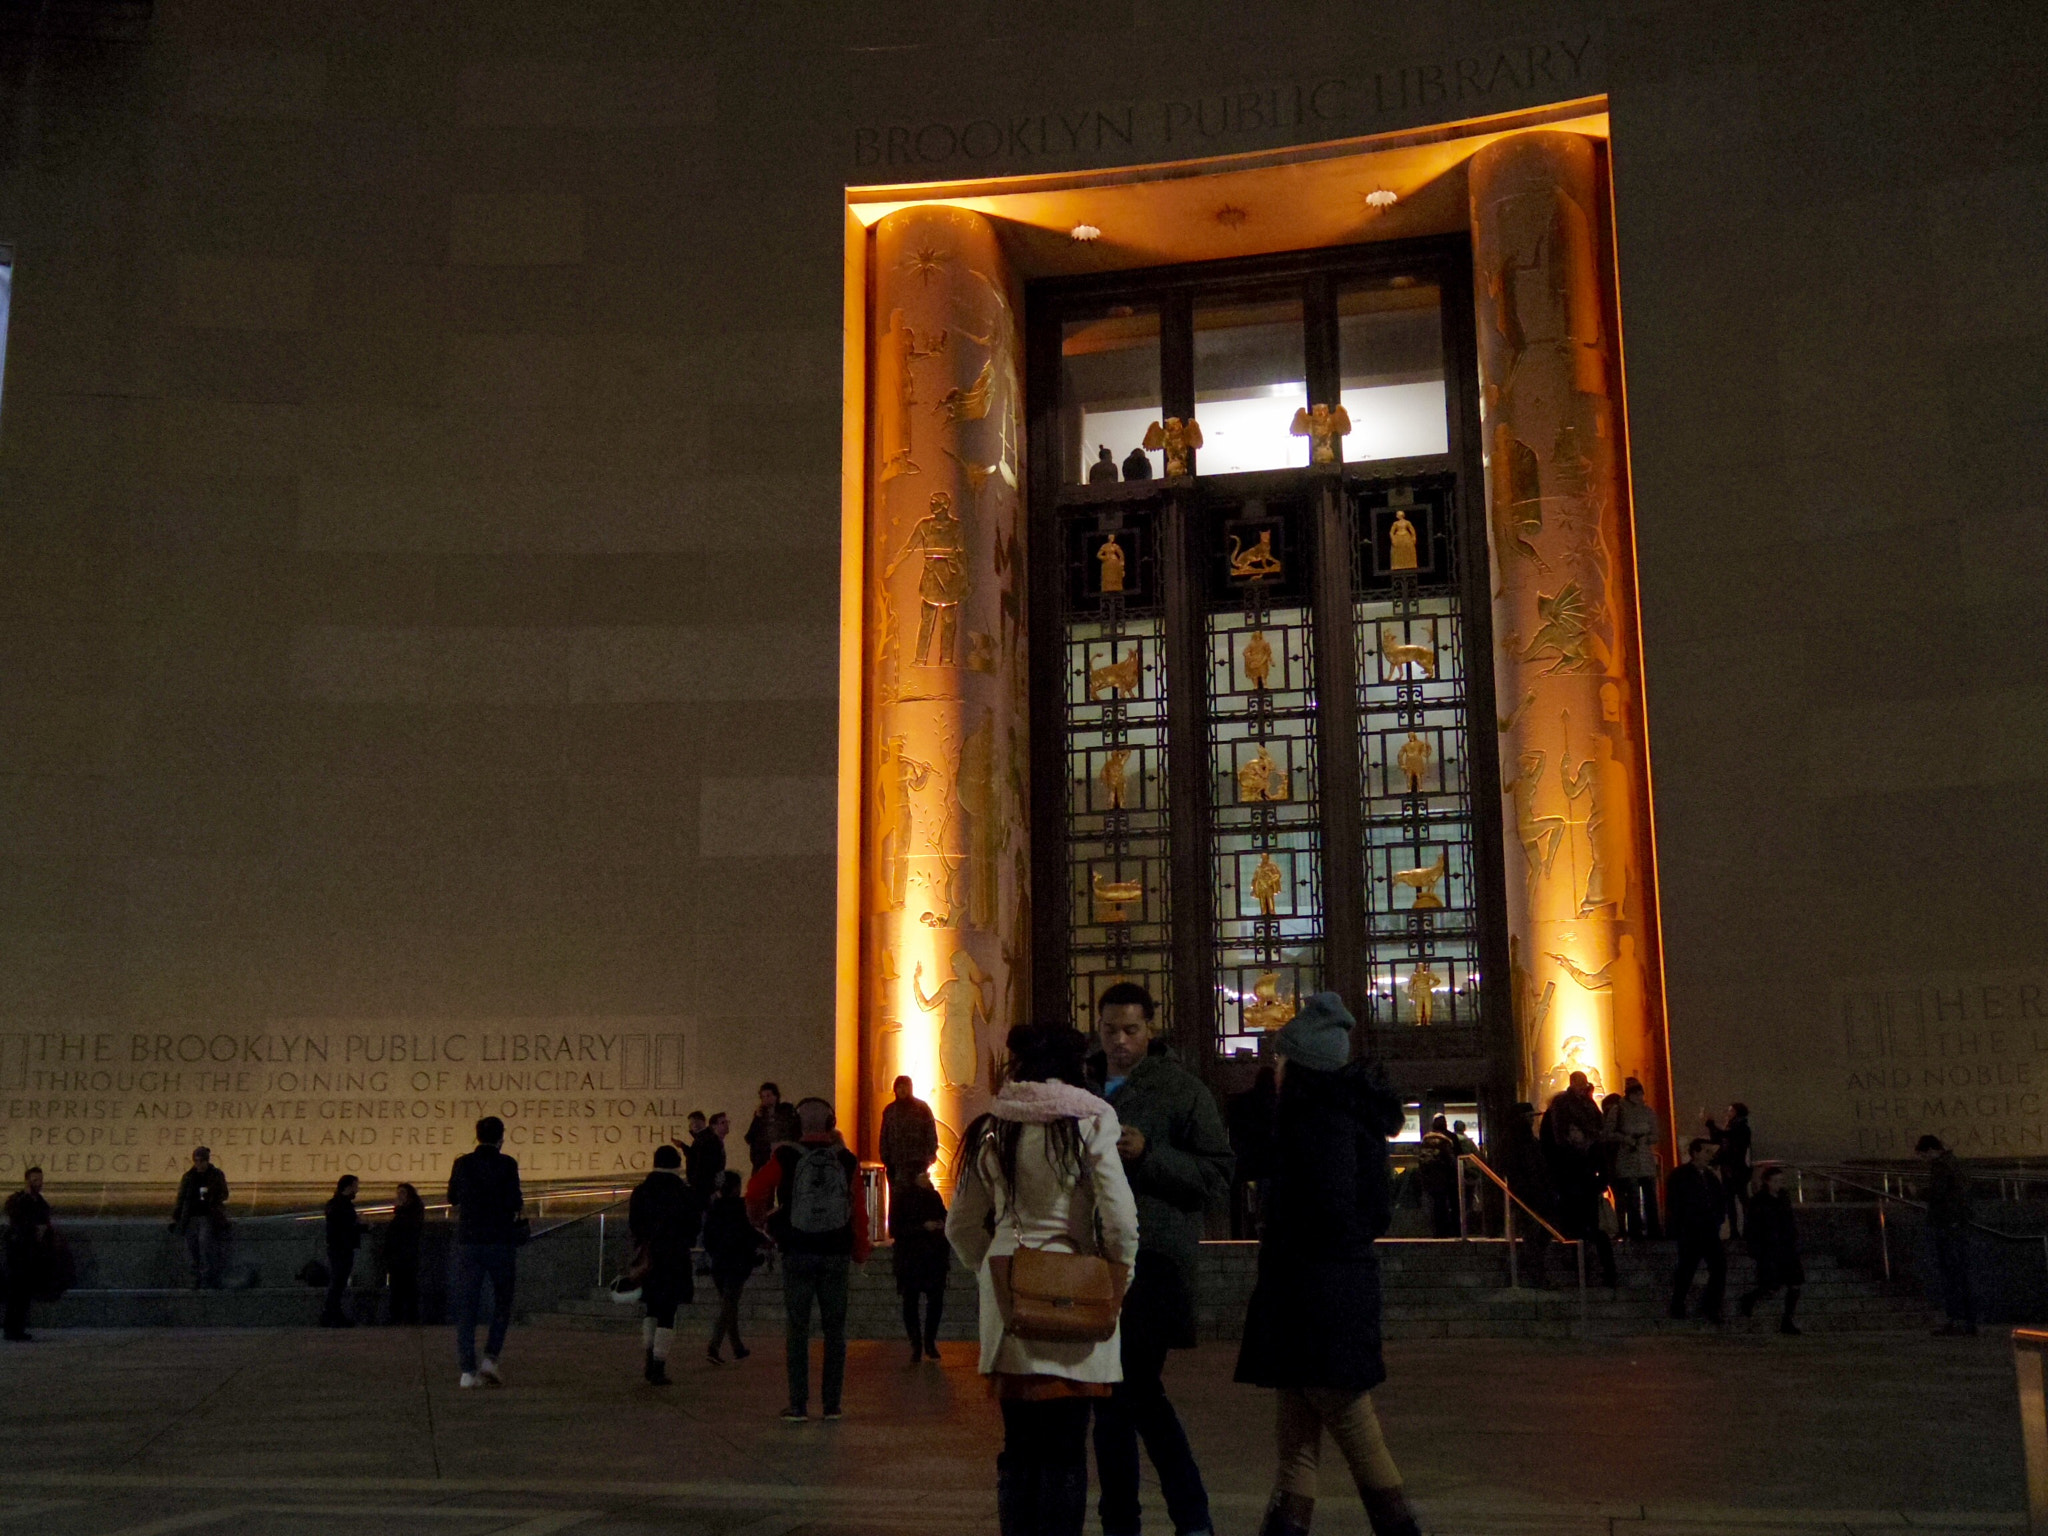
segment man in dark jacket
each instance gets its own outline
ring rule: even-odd
[[[1140,1529],[1138,1444],[1140,1437],[1160,1479],[1162,1494],[1180,1536],[1211,1530],[1207,1492],[1184,1430],[1162,1384],[1168,1350],[1195,1347],[1198,1245],[1205,1234],[1207,1209],[1228,1199],[1232,1162],[1229,1140],[1213,1097],[1201,1080],[1177,1064],[1152,1033],[1156,1004],[1145,987],[1124,981],[1105,990],[1098,1004],[1099,1053],[1093,1064],[1122,1128],[1118,1147],[1139,1213],[1140,1247],[1120,1323],[1123,1378],[1096,1410],[1094,1439],[1101,1489],[1099,1510],[1105,1536],[1135,1536]]]
[[[902,1193],[915,1187],[920,1176],[927,1172],[938,1155],[939,1143],[935,1117],[929,1105],[915,1097],[913,1080],[908,1076],[898,1076],[893,1085],[893,1101],[884,1109],[880,1123],[878,1152],[886,1171],[892,1203]]]
[[[729,1117],[721,1111],[707,1120],[699,1111],[689,1116],[689,1142],[680,1146],[684,1159],[685,1178],[700,1208],[707,1208],[719,1191],[727,1164],[726,1140],[730,1127]]]
[[[184,1236],[193,1272],[193,1288],[220,1288],[230,1226],[226,1211],[229,1189],[223,1172],[211,1163],[209,1147],[201,1146],[194,1149],[191,1167],[182,1175],[170,1227]]]
[[[850,1264],[867,1260],[871,1245],[857,1159],[836,1133],[833,1106],[820,1098],[805,1098],[795,1107],[801,1131],[798,1140],[778,1145],[747,1186],[746,1200],[751,1217],[764,1224],[783,1255],[789,1402],[781,1417],[797,1423],[808,1418],[810,1322],[814,1304],[819,1314],[825,1344],[820,1393],[823,1416],[828,1421],[841,1418]]]
[[[1313,995],[1272,1040],[1280,1071],[1275,1117],[1273,1188],[1234,1379],[1278,1391],[1279,1465],[1261,1536],[1306,1536],[1312,1521],[1321,1443],[1326,1430],[1344,1455],[1376,1536],[1420,1536],[1398,1468],[1387,1451],[1370,1393],[1386,1376],[1382,1353],[1382,1300],[1375,1244],[1392,1218],[1387,1138],[1403,1125],[1403,1105],[1367,1063],[1349,1061],[1352,1017],[1336,993]]]
[[[651,1172],[630,1194],[628,1209],[629,1230],[639,1258],[647,1266],[642,1276],[644,1379],[653,1386],[669,1385],[665,1364],[670,1354],[678,1305],[694,1300],[693,1251],[701,1220],[696,1197],[679,1173],[683,1157],[672,1144],[654,1149]]]
[[[776,1082],[764,1082],[759,1088],[758,1105],[744,1138],[748,1147],[752,1169],[757,1171],[763,1168],[776,1146],[796,1143],[803,1134],[798,1113],[794,1107],[783,1103]]]
[[[497,1364],[511,1322],[516,1273],[516,1248],[522,1237],[523,1198],[517,1161],[501,1152],[505,1131],[502,1119],[490,1115],[476,1122],[477,1149],[454,1159],[446,1198],[458,1213],[452,1283],[461,1388],[504,1385]],[[475,1339],[483,1287],[487,1280],[492,1289],[493,1307],[483,1356],[479,1359]]]
[[[1782,1288],[1785,1294],[1779,1330],[1788,1335],[1801,1333],[1793,1319],[1805,1280],[1791,1198],[1783,1189],[1783,1168],[1771,1163],[1762,1169],[1755,1195],[1751,1199],[1745,1242],[1756,1265],[1756,1286],[1737,1301],[1738,1315],[1751,1317],[1757,1304]]]
[[[51,1209],[41,1192],[44,1176],[41,1167],[31,1167],[25,1171],[23,1187],[8,1197],[4,1210],[7,1227],[5,1247],[6,1268],[4,1337],[7,1341],[27,1342],[31,1339],[27,1329],[30,1307],[47,1266],[52,1245]]]
[[[1689,1161],[1672,1172],[1667,1185],[1666,1207],[1667,1223],[1677,1242],[1677,1258],[1668,1313],[1674,1319],[1684,1319],[1691,1283],[1702,1261],[1707,1268],[1707,1281],[1700,1300],[1699,1317],[1720,1323],[1726,1278],[1726,1261],[1721,1228],[1728,1217],[1728,1195],[1725,1183],[1713,1165],[1714,1144],[1705,1138],[1694,1138],[1689,1145]]]
[[[1920,1137],[1915,1151],[1928,1166],[1927,1198],[1928,1224],[1942,1285],[1945,1322],[1936,1332],[1945,1335],[1974,1335],[1977,1331],[1969,1247],[1972,1212],[1968,1178],[1956,1156],[1931,1134]]]
[[[1611,1241],[1600,1225],[1600,1209],[1604,1199],[1604,1179],[1600,1158],[1605,1118],[1585,1072],[1571,1072],[1566,1090],[1554,1097],[1544,1117],[1541,1138],[1550,1161],[1563,1234],[1590,1247],[1601,1264],[1604,1282],[1611,1290],[1617,1286],[1618,1278]]]
[[[1547,1257],[1551,1236],[1544,1223],[1554,1224],[1558,1218],[1556,1195],[1550,1164],[1541,1144],[1537,1128],[1537,1111],[1532,1103],[1518,1101],[1505,1128],[1495,1168],[1522,1209],[1515,1214],[1514,1229],[1519,1240],[1517,1255],[1526,1282],[1540,1289],[1547,1286]]]
[[[364,1225],[354,1204],[360,1184],[356,1175],[343,1175],[338,1181],[334,1194],[324,1207],[324,1231],[329,1273],[329,1280],[320,1321],[323,1327],[354,1327],[354,1320],[347,1308],[350,1284]]]

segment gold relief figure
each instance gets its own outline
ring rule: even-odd
[[[876,392],[880,467],[879,478],[884,481],[906,473],[919,473],[918,466],[912,461],[913,443],[912,408],[916,402],[913,362],[935,355],[946,345],[946,331],[920,341],[899,307],[890,312],[887,341],[877,350]]]
[[[1504,583],[1511,558],[1527,559],[1545,573],[1551,569],[1532,541],[1543,532],[1543,504],[1541,498],[1539,464],[1534,451],[1514,436],[1505,422],[1495,422],[1489,468],[1495,551]]]
[[[1586,887],[1578,908],[1579,916],[1589,915],[1602,906],[1613,905],[1617,917],[1621,915],[1626,898],[1633,855],[1631,786],[1628,767],[1616,759],[1613,739],[1603,733],[1594,737],[1594,757],[1581,763],[1575,774],[1568,756],[1560,760],[1560,776],[1568,800],[1590,797],[1585,826],[1591,854]]]
[[[998,464],[984,465],[967,461],[950,448],[942,448],[943,452],[959,464],[972,494],[977,497],[989,478],[1002,467]]]
[[[1554,658],[1544,673],[1580,673],[1604,670],[1609,658],[1607,648],[1593,629],[1605,608],[1598,599],[1589,597],[1576,581],[1567,581],[1554,595],[1537,594],[1538,616],[1543,621],[1519,657],[1526,662],[1547,654]]]
[[[1288,800],[1289,796],[1289,776],[1271,756],[1265,745],[1261,743],[1255,756],[1241,764],[1237,771],[1240,800],[1245,803]]]
[[[1536,700],[1537,694],[1533,689],[1527,691],[1512,712],[1506,716],[1496,716],[1497,730],[1499,734],[1506,734],[1513,730],[1522,715]]]
[[[1389,568],[1395,571],[1414,570],[1418,568],[1417,544],[1418,536],[1416,528],[1407,518],[1404,510],[1397,510],[1393,522],[1389,528]]]
[[[997,914],[1000,870],[997,860],[1001,822],[996,791],[994,711],[984,710],[980,723],[963,742],[956,783],[964,821],[965,843],[968,860],[966,903],[968,925],[985,932],[994,928]]]
[[[992,354],[983,364],[973,384],[965,388],[955,387],[946,392],[934,409],[955,423],[982,420],[988,415],[994,383],[994,358]]]
[[[1099,779],[1111,810],[1124,809],[1127,784],[1127,764],[1132,748],[1116,748],[1106,755],[1099,775]]]
[[[1569,830],[1565,817],[1540,815],[1536,811],[1536,793],[1548,757],[1542,750],[1522,753],[1518,760],[1518,772],[1502,788],[1514,798],[1517,837],[1524,852],[1529,898],[1533,905],[1538,882],[1548,877],[1559,847]]]
[[[1423,778],[1433,758],[1433,750],[1430,743],[1411,731],[1396,754],[1396,765],[1406,778],[1409,794],[1421,793]]]
[[[1100,591],[1104,593],[1120,593],[1124,590],[1126,559],[1114,533],[1107,535],[1095,555],[1100,564]]]
[[[935,633],[938,641],[937,665],[954,665],[957,661],[958,622],[961,606],[972,590],[963,523],[954,515],[951,496],[943,491],[932,494],[929,513],[916,524],[905,547],[883,573],[886,582],[902,562],[914,553],[923,556],[919,585],[920,620],[915,665],[928,665]]]
[[[1613,681],[1603,682],[1599,690],[1601,717],[1604,723],[1619,724],[1623,722],[1622,709],[1622,691],[1620,686]]]
[[[1280,868],[1267,852],[1262,852],[1258,864],[1254,870],[1250,886],[1252,895],[1258,903],[1260,915],[1269,917],[1275,915],[1276,900],[1283,887],[1284,879]]]
[[[1249,548],[1240,548],[1241,540],[1235,535],[1230,536],[1229,571],[1232,578],[1260,579],[1269,576],[1277,576],[1283,572],[1283,561],[1272,552],[1272,529],[1261,530],[1255,543]]]
[[[1567,1091],[1573,1073],[1583,1072],[1587,1076],[1596,1099],[1605,1093],[1604,1080],[1598,1067],[1582,1059],[1588,1043],[1582,1036],[1570,1036],[1561,1043],[1561,1057],[1542,1078],[1540,1102],[1547,1104],[1552,1097]]]
[[[1096,906],[1095,922],[1104,924],[1129,922],[1125,907],[1142,902],[1144,893],[1142,880],[1129,880],[1105,882],[1099,871],[1091,871],[1092,892]]]
[[[975,1087],[979,1064],[979,1025],[989,1022],[993,1006],[992,979],[980,972],[971,955],[965,949],[955,949],[950,960],[952,976],[927,997],[922,982],[924,963],[919,960],[913,970],[913,991],[921,1011],[940,1014],[938,1064],[943,1088]]]
[[[1416,893],[1411,905],[1414,910],[1430,910],[1442,908],[1443,902],[1436,894],[1436,887],[1444,878],[1447,871],[1447,850],[1441,850],[1434,864],[1412,869],[1393,871],[1392,878],[1396,884],[1408,886]]]
[[[1245,677],[1255,690],[1266,688],[1274,657],[1272,647],[1263,630],[1254,630],[1246,641],[1241,658],[1241,665]]]
[[[1558,428],[1554,438],[1551,461],[1554,474],[1561,485],[1570,491],[1583,492],[1587,487],[1594,460],[1584,452],[1580,431],[1577,426],[1567,423]]]
[[[1415,1025],[1427,1027],[1433,1022],[1434,990],[1443,980],[1425,963],[1417,963],[1404,987],[1412,1008]]]
[[[877,821],[880,848],[877,866],[882,883],[878,896],[884,910],[902,910],[907,898],[915,823],[913,794],[923,790],[934,772],[932,765],[913,758],[904,750],[906,738],[901,734],[886,738],[877,785],[881,800]]]
[[[1319,466],[1334,465],[1341,459],[1337,440],[1351,432],[1352,424],[1347,411],[1340,403],[1334,410],[1327,404],[1319,403],[1311,407],[1297,409],[1290,428],[1291,435],[1310,438],[1312,445],[1312,463]]]
[[[1136,693],[1139,681],[1140,652],[1134,648],[1122,658],[1107,665],[1091,668],[1088,675],[1088,699],[1095,702],[1103,691],[1113,691],[1120,697]]]
[[[1581,988],[1591,991],[1610,990],[1613,984],[1611,973],[1618,960],[1611,960],[1598,971],[1589,972],[1582,968],[1570,957],[1560,952],[1546,952],[1549,958],[1557,962]]]
[[[1196,420],[1191,417],[1184,421],[1177,417],[1166,417],[1163,422],[1155,422],[1148,427],[1140,445],[1147,451],[1163,451],[1165,455],[1165,474],[1170,477],[1186,475],[1189,471],[1189,451],[1203,446],[1202,432]]]
[[[1279,996],[1280,978],[1275,971],[1265,971],[1258,976],[1252,986],[1254,1001],[1243,1004],[1241,1016],[1244,1027],[1251,1030],[1272,1031],[1288,1023],[1299,1011],[1298,992],[1284,999]]]
[[[969,635],[969,653],[967,664],[969,670],[986,674],[994,674],[999,668],[999,657],[995,637],[983,631],[971,631]]]
[[[1381,652],[1387,681],[1396,681],[1403,668],[1413,665],[1426,676],[1433,679],[1437,677],[1437,655],[1433,631],[1428,643],[1413,643],[1403,640],[1398,630],[1383,625],[1380,630]]]

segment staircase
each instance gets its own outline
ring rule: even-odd
[[[1548,1262],[1551,1289],[1509,1288],[1505,1247],[1498,1243],[1395,1239],[1380,1243],[1384,1333],[1388,1339],[1617,1337],[1702,1330],[1703,1323],[1674,1321],[1665,1316],[1674,1250],[1671,1244],[1616,1244],[1618,1286],[1612,1293],[1600,1284],[1596,1265],[1590,1266],[1585,1327],[1581,1327],[1576,1265],[1571,1249],[1553,1246]],[[1881,1283],[1823,1253],[1805,1258],[1808,1281],[1796,1316],[1803,1332],[1918,1332],[1930,1321],[1926,1302],[1914,1291]],[[1256,1246],[1249,1243],[1209,1243],[1202,1245],[1199,1323],[1205,1340],[1236,1340],[1255,1278]],[[848,1327],[853,1338],[896,1339],[902,1336],[898,1302],[886,1259],[878,1252],[874,1261],[851,1276]],[[642,1309],[613,1302],[605,1291],[596,1290],[526,1317],[529,1326],[638,1334]],[[741,1309],[742,1333],[750,1339],[779,1337],[784,1323],[779,1272],[758,1272],[747,1288]],[[956,1267],[950,1277],[941,1338],[966,1339],[976,1336],[977,1300],[973,1278]],[[1750,1259],[1730,1253],[1726,1309],[1731,1332],[1767,1332],[1776,1329],[1780,1303],[1768,1301],[1752,1321],[1734,1318],[1734,1302],[1754,1281]],[[687,1330],[707,1332],[717,1297],[701,1277]]]

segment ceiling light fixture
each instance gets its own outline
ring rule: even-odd
[[[1101,231],[1098,227],[1087,223],[1081,223],[1074,226],[1069,232],[1072,240],[1083,243],[1095,241],[1100,237]]]
[[[1379,187],[1365,195],[1365,202],[1375,210],[1383,210],[1394,205],[1398,200],[1398,194],[1387,188]]]

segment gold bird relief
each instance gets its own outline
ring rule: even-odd
[[[1129,916],[1125,909],[1130,905],[1142,903],[1144,892],[1142,880],[1125,880],[1105,882],[1099,871],[1091,871],[1092,892],[1096,908],[1096,923],[1116,924],[1129,922]]]
[[[1143,437],[1141,446],[1148,451],[1163,451],[1165,455],[1165,472],[1169,478],[1189,474],[1189,451],[1203,447],[1202,431],[1194,418],[1167,417],[1162,421],[1151,424]]]
[[[1340,403],[1334,410],[1325,403],[1297,409],[1290,428],[1291,436],[1310,438],[1312,443],[1312,463],[1319,466],[1336,464],[1340,458],[1337,440],[1350,433],[1352,425],[1347,411]]]
[[[1253,985],[1254,1001],[1243,1004],[1242,1019],[1246,1029],[1266,1031],[1277,1029],[1289,1022],[1299,1011],[1298,992],[1283,999],[1279,995],[1280,979],[1276,971],[1261,972]]]

